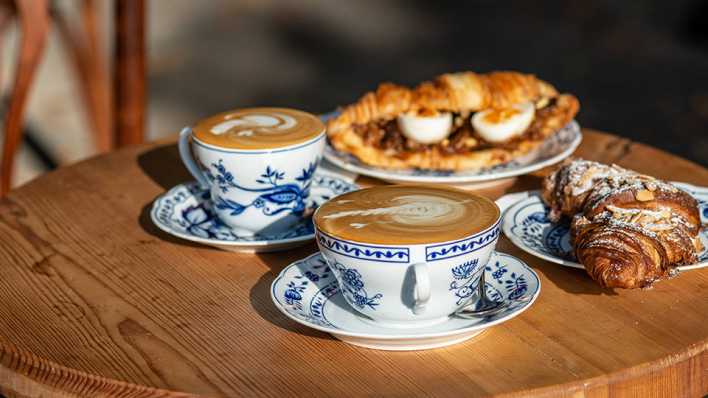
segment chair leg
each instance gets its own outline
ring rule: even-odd
[[[10,190],[13,166],[16,153],[22,137],[22,121],[28,93],[36,70],[42,55],[47,36],[49,25],[48,0],[15,0],[16,6],[21,28],[21,39],[19,51],[19,57],[10,106],[5,118],[4,129],[5,133],[2,160],[0,164],[0,194],[4,195]]]
[[[97,151],[106,152],[112,148],[113,142],[111,120],[111,99],[109,73],[100,33],[97,23],[97,3],[93,0],[83,0],[80,4],[80,14],[83,30],[72,29],[72,26],[64,15],[58,11],[53,13],[53,18],[56,22],[60,34],[68,49],[78,77],[83,99],[87,110],[87,115]]]
[[[144,0],[115,0],[115,27],[114,86],[114,132],[118,147],[142,143],[144,138],[145,120],[145,6]]]

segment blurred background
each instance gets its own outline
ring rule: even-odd
[[[413,85],[441,73],[468,70],[483,72],[507,68],[532,73],[581,98],[580,125],[611,132],[667,150],[708,167],[708,2],[704,0],[648,1],[583,0],[579,1],[498,1],[264,0],[152,0],[148,2],[148,141],[165,137],[203,117],[232,108],[262,105],[288,106],[318,113],[349,103],[384,80]],[[43,159],[24,144],[18,159],[13,185],[19,185],[48,170],[51,162],[67,165],[95,154],[88,125],[69,56],[54,27],[28,102],[26,124],[37,144],[46,149],[51,159]],[[2,51],[3,92],[6,96],[16,58],[17,38],[16,27],[7,33]],[[101,1],[100,28],[106,35],[111,32],[112,1]],[[52,3],[71,14],[79,0],[65,0]],[[112,53],[106,41],[106,55]]]

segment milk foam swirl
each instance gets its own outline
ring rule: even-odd
[[[232,133],[238,136],[251,136],[255,134],[281,134],[285,131],[294,127],[298,124],[296,119],[291,116],[280,113],[273,113],[269,114],[261,113],[255,113],[237,116],[231,119],[217,124],[210,128],[210,133],[217,135],[221,135],[227,133]]]
[[[202,142],[220,147],[242,149],[265,149],[283,147],[305,142],[321,136],[324,132],[325,128],[324,124],[315,116],[306,112],[285,108],[260,107],[262,108],[247,108],[221,113],[199,121],[192,129],[195,137]]]
[[[466,211],[464,204],[470,200],[456,201],[451,199],[424,195],[405,195],[390,199],[397,205],[367,209],[343,211],[323,216],[323,219],[335,219],[345,217],[356,217],[361,221],[355,224],[387,223],[391,221],[403,225],[420,226],[424,225],[455,222],[459,220],[465,215]],[[358,225],[354,227],[362,228]]]
[[[319,230],[336,237],[364,243],[393,244],[444,242],[463,238],[492,226],[499,216],[499,208],[490,200],[467,192],[446,188],[401,185],[375,187],[348,193],[324,203],[317,211],[314,217],[315,224]]]

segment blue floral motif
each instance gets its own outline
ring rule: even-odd
[[[399,248],[393,247],[381,247],[371,246],[342,241],[326,235],[318,233],[317,239],[320,244],[335,252],[343,255],[349,257],[357,258],[362,260],[398,263],[409,263],[409,249],[403,247]]]
[[[361,309],[368,307],[373,310],[376,310],[376,306],[380,304],[379,300],[384,296],[380,293],[371,296],[366,292],[364,283],[361,278],[362,277],[358,270],[351,268],[347,268],[341,263],[334,261],[331,268],[335,269],[344,288],[342,292],[349,302]]]
[[[478,259],[474,259],[463,263],[452,268],[451,271],[453,278],[452,282],[450,284],[449,290],[454,292],[455,296],[458,296],[457,305],[461,304],[469,298],[476,291],[474,286],[477,279],[473,272],[477,269]]]
[[[346,269],[341,272],[341,277],[345,284],[352,289],[357,291],[363,289],[364,284],[361,280],[361,275],[357,270],[353,269]]]
[[[191,235],[207,239],[213,239],[222,241],[263,240],[287,239],[314,233],[314,228],[310,222],[299,224],[287,231],[267,237],[256,235],[249,237],[239,236],[228,226],[223,223],[209,208],[206,202],[202,202],[195,205],[189,206],[183,209],[179,218],[170,221],[176,223],[186,230]]]
[[[267,166],[265,170],[255,182],[264,187],[254,188],[246,187],[237,183],[232,173],[227,170],[223,163],[223,158],[212,164],[211,167],[202,166],[206,176],[224,195],[232,189],[237,189],[243,191],[260,193],[251,203],[243,204],[221,196],[216,196],[214,200],[216,208],[223,210],[228,210],[230,215],[237,216],[250,207],[261,209],[263,214],[270,216],[286,212],[299,216],[303,214],[306,207],[305,200],[308,198],[313,175],[317,167],[317,162],[309,164],[307,168],[303,169],[300,175],[295,177],[296,183],[281,183],[285,178],[285,172]]]
[[[452,270],[453,277],[458,280],[465,279],[469,279],[471,275],[478,263],[478,259],[474,259],[474,260],[466,262],[455,267]]]
[[[510,279],[505,280],[505,286],[508,293],[509,299],[517,299],[523,296],[527,291],[528,285],[523,275],[518,275],[513,272],[510,275]]]
[[[517,299],[523,296],[528,290],[528,284],[524,276],[513,272],[505,278],[505,274],[508,272],[507,265],[502,265],[499,261],[495,261],[494,268],[488,265],[485,269],[491,272],[494,280],[497,284],[504,287],[507,292],[508,299]]]
[[[267,234],[240,235],[220,220],[213,210],[210,190],[202,188],[198,183],[192,182],[177,186],[155,201],[151,214],[154,222],[162,228],[192,238],[207,239],[224,243],[238,242],[272,241],[305,237],[314,235],[314,228],[310,218],[304,218],[299,222],[289,229]],[[308,200],[307,208],[314,209],[324,202],[326,197],[335,197],[342,193],[357,189],[357,186],[339,178],[316,174],[312,178],[312,191]]]
[[[574,260],[574,256],[566,241],[569,231],[569,226],[566,222],[552,223],[548,217],[549,212],[549,208],[541,203],[531,208],[534,209],[538,206],[539,210],[533,211],[525,216],[517,225],[512,228],[512,232],[521,239],[524,245],[536,251],[550,255],[570,260]],[[521,210],[516,212],[518,215]]]
[[[470,253],[480,249],[495,241],[495,239],[500,235],[499,221],[492,229],[480,235],[478,235],[459,241],[451,243],[435,245],[426,247],[426,261],[436,261],[454,257]]]
[[[328,327],[335,327],[326,318],[324,311],[324,305],[331,297],[339,292],[337,281],[333,279],[329,268],[324,260],[319,256],[311,256],[301,262],[299,269],[304,273],[298,273],[289,277],[289,279],[283,282],[285,288],[281,296],[284,302],[290,311],[308,322],[318,325]],[[303,301],[309,302],[309,306],[304,305]]]
[[[305,290],[309,282],[306,279],[301,281],[292,281],[288,282],[286,290],[284,294],[285,302],[289,305],[301,310],[302,306],[301,299],[302,301],[302,294]],[[295,278],[300,279],[303,277],[301,276],[295,276]]]

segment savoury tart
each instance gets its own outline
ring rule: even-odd
[[[559,93],[552,85],[531,75],[514,72],[493,72],[485,74],[463,72],[442,75],[431,81],[422,83],[414,88],[388,83],[381,84],[376,91],[367,93],[357,102],[341,109],[339,114],[328,122],[328,137],[335,149],[355,155],[363,162],[373,166],[397,169],[414,168],[440,170],[459,170],[482,169],[505,163],[528,154],[572,120],[579,110],[579,101],[572,95]]]

